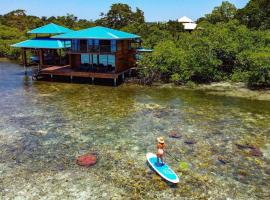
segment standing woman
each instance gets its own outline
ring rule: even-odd
[[[157,148],[157,165],[159,165],[161,164],[162,165],[160,166],[164,165],[163,156],[164,154],[165,142],[163,137],[158,137],[157,140],[158,141]],[[159,160],[161,160],[161,162],[160,164]]]

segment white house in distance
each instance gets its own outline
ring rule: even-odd
[[[189,18],[185,16],[183,17],[179,19],[178,18],[178,22],[183,24],[184,25],[184,29],[188,31],[190,31],[194,30],[197,26],[197,25],[194,21]]]

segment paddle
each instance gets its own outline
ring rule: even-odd
[[[170,154],[170,153],[166,151],[165,153],[167,154],[178,162],[180,162],[180,160]]]

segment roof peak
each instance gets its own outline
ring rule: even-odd
[[[186,16],[181,17],[179,20],[178,18],[178,22],[183,23],[193,23],[194,21]]]
[[[37,28],[27,32],[30,34],[60,34],[67,33],[73,31],[73,30],[67,28],[51,22],[52,23],[47,24]]]
[[[65,34],[58,35],[53,37],[53,38],[68,39],[95,39],[114,40],[129,39],[133,39],[140,38],[140,36],[122,31],[102,26],[94,26],[96,27],[91,27],[84,29],[76,31],[75,31]]]

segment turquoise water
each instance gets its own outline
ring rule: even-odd
[[[243,98],[235,98],[211,95],[206,92],[201,92],[176,88],[154,88],[124,84],[116,88],[87,84],[33,81],[29,77],[24,75],[22,67],[14,63],[0,61],[0,195],[5,199],[86,199],[226,199],[269,199],[270,171],[270,101],[254,101]],[[164,136],[168,153],[164,159],[181,178],[180,183],[176,186],[169,185],[152,172],[146,164],[145,152],[155,152],[155,142],[157,136]],[[87,169],[77,166],[75,162],[77,156],[90,152],[98,154],[98,161],[96,165]],[[172,131],[176,131],[182,138],[173,140],[168,134]],[[255,148],[260,152],[257,156],[247,146]],[[188,167],[179,167],[179,161],[186,163]]]

